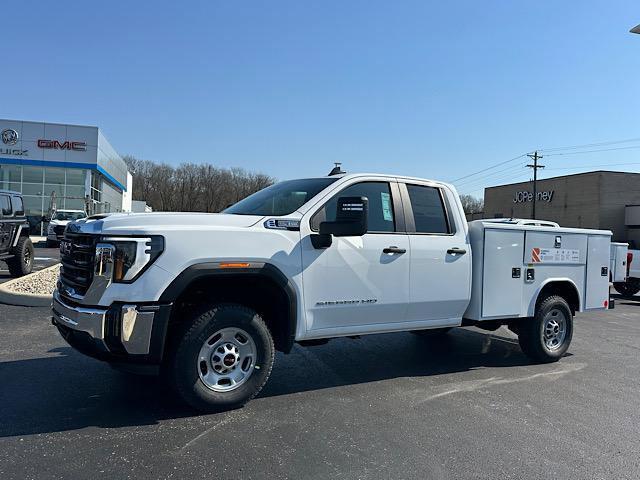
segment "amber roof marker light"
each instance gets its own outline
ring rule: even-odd
[[[219,267],[223,269],[240,268],[246,268],[250,267],[250,263],[236,262],[226,262],[224,263],[220,263]]]

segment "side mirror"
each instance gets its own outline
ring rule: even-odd
[[[339,197],[337,203],[336,221],[327,221],[319,223],[319,235],[333,235],[337,237],[350,236],[362,236],[367,232],[368,224],[368,201],[367,197]]]

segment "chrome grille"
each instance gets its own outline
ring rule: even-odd
[[[95,247],[99,236],[94,235],[74,233],[67,231],[60,245],[60,255],[62,264],[60,274],[60,281],[62,285],[61,294],[72,294],[83,296],[87,291],[93,280],[95,253]]]

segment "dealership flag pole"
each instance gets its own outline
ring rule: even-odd
[[[533,169],[533,191],[532,214],[532,219],[536,219],[536,211],[537,189],[537,170],[544,167],[544,165],[538,165],[538,159],[544,158],[538,154],[537,150],[532,154],[528,154],[526,155],[533,159],[533,164],[529,164],[526,166]]]

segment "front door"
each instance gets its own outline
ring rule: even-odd
[[[409,273],[410,249],[408,236],[404,233],[402,212],[397,184],[392,181],[356,179],[330,198],[319,209],[315,209],[306,216],[301,224],[304,302],[306,321],[307,338],[337,335],[355,334],[361,331],[371,331],[374,324],[379,331],[389,331],[406,319],[406,310],[409,297]],[[315,234],[321,221],[335,219],[336,203],[339,196],[365,196],[369,200],[368,232],[361,237],[333,237],[331,246],[325,249],[315,249],[311,243],[310,236]]]

